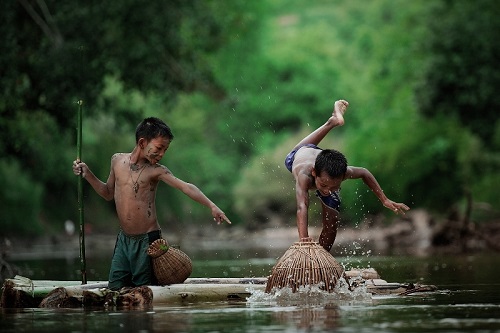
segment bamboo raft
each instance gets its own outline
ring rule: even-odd
[[[90,281],[86,284],[76,281],[33,280],[19,275],[11,279],[7,279],[4,283],[0,300],[0,308],[35,308],[39,307],[48,308],[98,307],[107,306],[146,306],[181,303],[224,301],[244,301],[256,291],[265,292],[268,277],[248,278],[189,278],[183,283],[160,286],[145,286],[133,288],[123,288],[119,291],[112,291],[107,288],[107,282],[97,281]],[[345,276],[351,288],[365,287],[367,292],[373,295],[399,295],[403,296],[417,293],[435,291],[437,287],[430,285],[389,283],[381,279],[376,271],[372,269],[346,271]]]

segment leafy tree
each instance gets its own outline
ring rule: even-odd
[[[449,21],[454,12],[447,13],[442,23],[432,12],[442,1],[408,3],[387,1],[375,1],[367,3],[343,3],[336,7],[322,3],[310,6],[304,2],[296,1],[293,6],[278,10],[274,20],[265,54],[268,58],[268,70],[263,91],[279,102],[265,104],[269,113],[253,122],[269,117],[274,120],[281,116],[288,121],[281,126],[273,126],[275,143],[286,130],[304,126],[315,129],[325,118],[326,102],[331,93],[321,89],[326,87],[335,89],[338,96],[351,101],[345,128],[337,129],[322,146],[340,149],[345,153],[351,165],[365,166],[373,172],[390,198],[407,203],[412,207],[424,207],[439,213],[464,200],[466,192],[471,191],[473,197],[492,207],[499,201],[486,186],[497,178],[491,172],[498,164],[498,155],[485,150],[486,145],[453,116],[442,113],[438,110],[432,118],[421,118],[416,108],[429,102],[428,94],[435,94],[433,82],[415,96],[416,83],[428,72],[422,70],[429,59],[439,58],[438,50],[421,47],[429,37],[430,31],[425,28],[431,20],[433,28]],[[280,184],[265,175],[272,167],[263,161],[270,157],[272,162],[281,163],[269,156],[273,153],[260,153],[243,170],[242,179],[235,189],[238,197],[236,207],[250,221],[265,221],[259,211],[269,210],[267,204],[279,200],[282,214],[295,215],[281,199]],[[343,218],[356,223],[366,214],[389,214],[362,182],[349,181],[343,184],[342,193],[344,205]],[[452,67],[445,67],[449,72],[433,69],[437,76],[455,75]],[[431,40],[439,41],[441,35],[433,30]],[[320,58],[322,53],[331,55],[331,63]],[[477,16],[469,16],[468,20],[482,20],[479,12]],[[251,184],[261,184],[257,190],[251,190]],[[252,202],[251,208],[245,209],[244,202]],[[495,119],[488,126],[496,130]],[[489,143],[499,142],[497,134]],[[271,90],[268,81],[277,82]],[[449,99],[450,112],[455,101]],[[301,99],[307,93],[311,98]],[[263,92],[247,94],[257,96]],[[456,16],[452,22],[461,21]],[[272,152],[282,150],[277,146]],[[265,178],[259,183],[258,176]],[[267,191],[261,190],[266,183]],[[238,109],[245,108],[242,102]]]
[[[465,1],[467,0],[449,1],[442,0],[433,2],[428,18],[428,26],[429,30],[428,38],[422,40],[421,45],[430,56],[421,82],[417,91],[418,95],[417,101],[422,114],[430,118],[440,115],[458,118],[463,126],[469,129],[481,138],[488,148],[499,147],[497,142],[493,140],[500,125],[496,111],[500,108],[500,97],[497,92],[500,88],[500,70],[497,63],[500,58],[500,45],[497,34],[500,29],[500,2],[492,0]]]
[[[73,0],[62,2],[50,0],[17,0],[4,3],[0,15],[3,53],[0,57],[0,150],[3,162],[0,173],[7,178],[9,171],[7,165],[31,176],[26,179],[36,179],[44,188],[42,200],[37,216],[44,210],[49,220],[66,218],[71,210],[60,206],[61,198],[74,198],[74,178],[69,168],[74,152],[76,101],[83,98],[87,120],[94,119],[89,124],[102,126],[87,127],[85,133],[92,133],[103,155],[115,148],[116,136],[107,142],[102,139],[121,133],[120,129],[135,126],[143,115],[143,110],[134,109],[127,105],[113,105],[117,101],[104,98],[97,102],[106,84],[105,77],[114,77],[123,83],[123,95],[135,90],[146,97],[150,91],[160,92],[161,108],[171,108],[178,93],[200,91],[219,99],[224,93],[213,78],[211,56],[234,38],[244,38],[245,34],[255,23],[257,16],[245,16],[246,8],[257,7],[244,1],[232,1],[225,6],[218,1],[163,1],[128,0],[111,3],[92,1],[81,2]],[[91,162],[94,151],[90,148],[84,154]],[[99,159],[98,163],[109,163],[109,155],[104,159]],[[112,126],[100,132],[105,124]],[[106,121],[98,124],[98,119]],[[104,141],[108,143],[102,150]]]
[[[450,205],[461,199],[463,189],[471,189],[474,198],[494,207],[499,205],[492,183],[497,183],[499,158],[496,150],[500,145],[500,124],[492,114],[498,105],[496,60],[499,51],[493,35],[498,29],[495,17],[499,7],[494,1],[480,0],[475,2],[435,0],[420,2],[381,0],[368,2],[283,0],[267,1],[126,0],[114,3],[41,0],[6,1],[0,14],[3,52],[0,56],[0,178],[7,182],[0,194],[11,209],[1,209],[0,224],[20,229],[12,215],[22,198],[31,209],[30,230],[38,230],[49,222],[62,220],[76,212],[75,179],[69,167],[74,155],[76,100],[84,99],[84,158],[101,178],[108,176],[110,155],[118,151],[129,151],[134,144],[133,131],[143,116],[155,115],[169,123],[177,136],[163,162],[179,177],[197,184],[229,214],[234,222],[255,223],[273,220],[283,211],[282,221],[294,213],[294,201],[283,195],[288,173],[282,167],[282,158],[301,136],[327,119],[335,99],[344,98],[351,102],[346,126],[340,129],[323,145],[343,150],[351,164],[365,166],[374,172],[390,196],[413,205],[442,210],[437,204]],[[205,220],[206,212],[164,185],[158,193],[160,219]],[[348,218],[355,221],[365,214],[386,211],[360,183],[347,182],[342,191]],[[86,198],[88,221],[103,221],[103,230],[114,217],[113,205],[89,194]],[[19,178],[17,186],[10,181]],[[435,190],[429,191],[429,181]]]
[[[456,194],[468,191],[480,210],[494,212],[500,203],[498,196],[492,194],[499,175],[492,170],[497,170],[500,165],[500,158],[498,154],[500,126],[496,112],[500,105],[500,98],[496,92],[500,87],[500,71],[497,65],[497,60],[500,56],[500,47],[496,35],[500,28],[500,24],[497,18],[500,13],[500,6],[497,1],[487,0],[473,1],[449,1],[440,0],[433,1],[427,12],[426,37],[419,41],[420,48],[427,54],[421,78],[416,86],[416,103],[419,111],[430,121],[440,124],[454,123],[455,133],[444,128],[435,134],[439,139],[430,146],[435,148],[444,143],[448,143],[447,153],[439,155],[440,163],[434,163],[437,168],[447,166],[448,176],[437,179],[440,185],[447,182],[450,194],[436,193],[436,202],[450,203],[451,198],[458,199]],[[449,177],[451,173],[461,177]],[[457,121],[462,128],[456,126]],[[455,139],[454,144],[449,138]]]
[[[43,185],[30,177],[30,175],[22,172],[16,160],[2,158],[0,161],[0,181],[3,185],[3,189],[0,193],[0,205],[1,213],[0,217],[1,233],[5,235],[12,233],[34,235],[42,231],[42,222],[44,219],[37,215],[40,212],[43,195]]]

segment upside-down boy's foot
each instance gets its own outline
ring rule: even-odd
[[[347,101],[343,100],[339,100],[335,102],[334,106],[334,110],[330,119],[333,125],[336,126],[340,126],[344,125],[344,118],[343,116],[349,104]]]

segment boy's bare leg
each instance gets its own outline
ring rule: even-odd
[[[333,245],[336,238],[339,218],[339,215],[337,211],[329,208],[322,204],[323,227],[319,239],[319,243],[325,250],[330,251]]]
[[[344,118],[343,116],[349,104],[346,100],[337,100],[334,105],[334,109],[331,116],[326,123],[321,126],[298,143],[295,148],[301,146],[305,144],[311,144],[318,145],[331,129],[335,127],[344,125]]]

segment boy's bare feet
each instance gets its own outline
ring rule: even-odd
[[[333,126],[340,126],[344,125],[344,119],[343,115],[349,105],[348,101],[343,100],[339,100],[335,102],[334,106],[334,110],[329,120]]]

